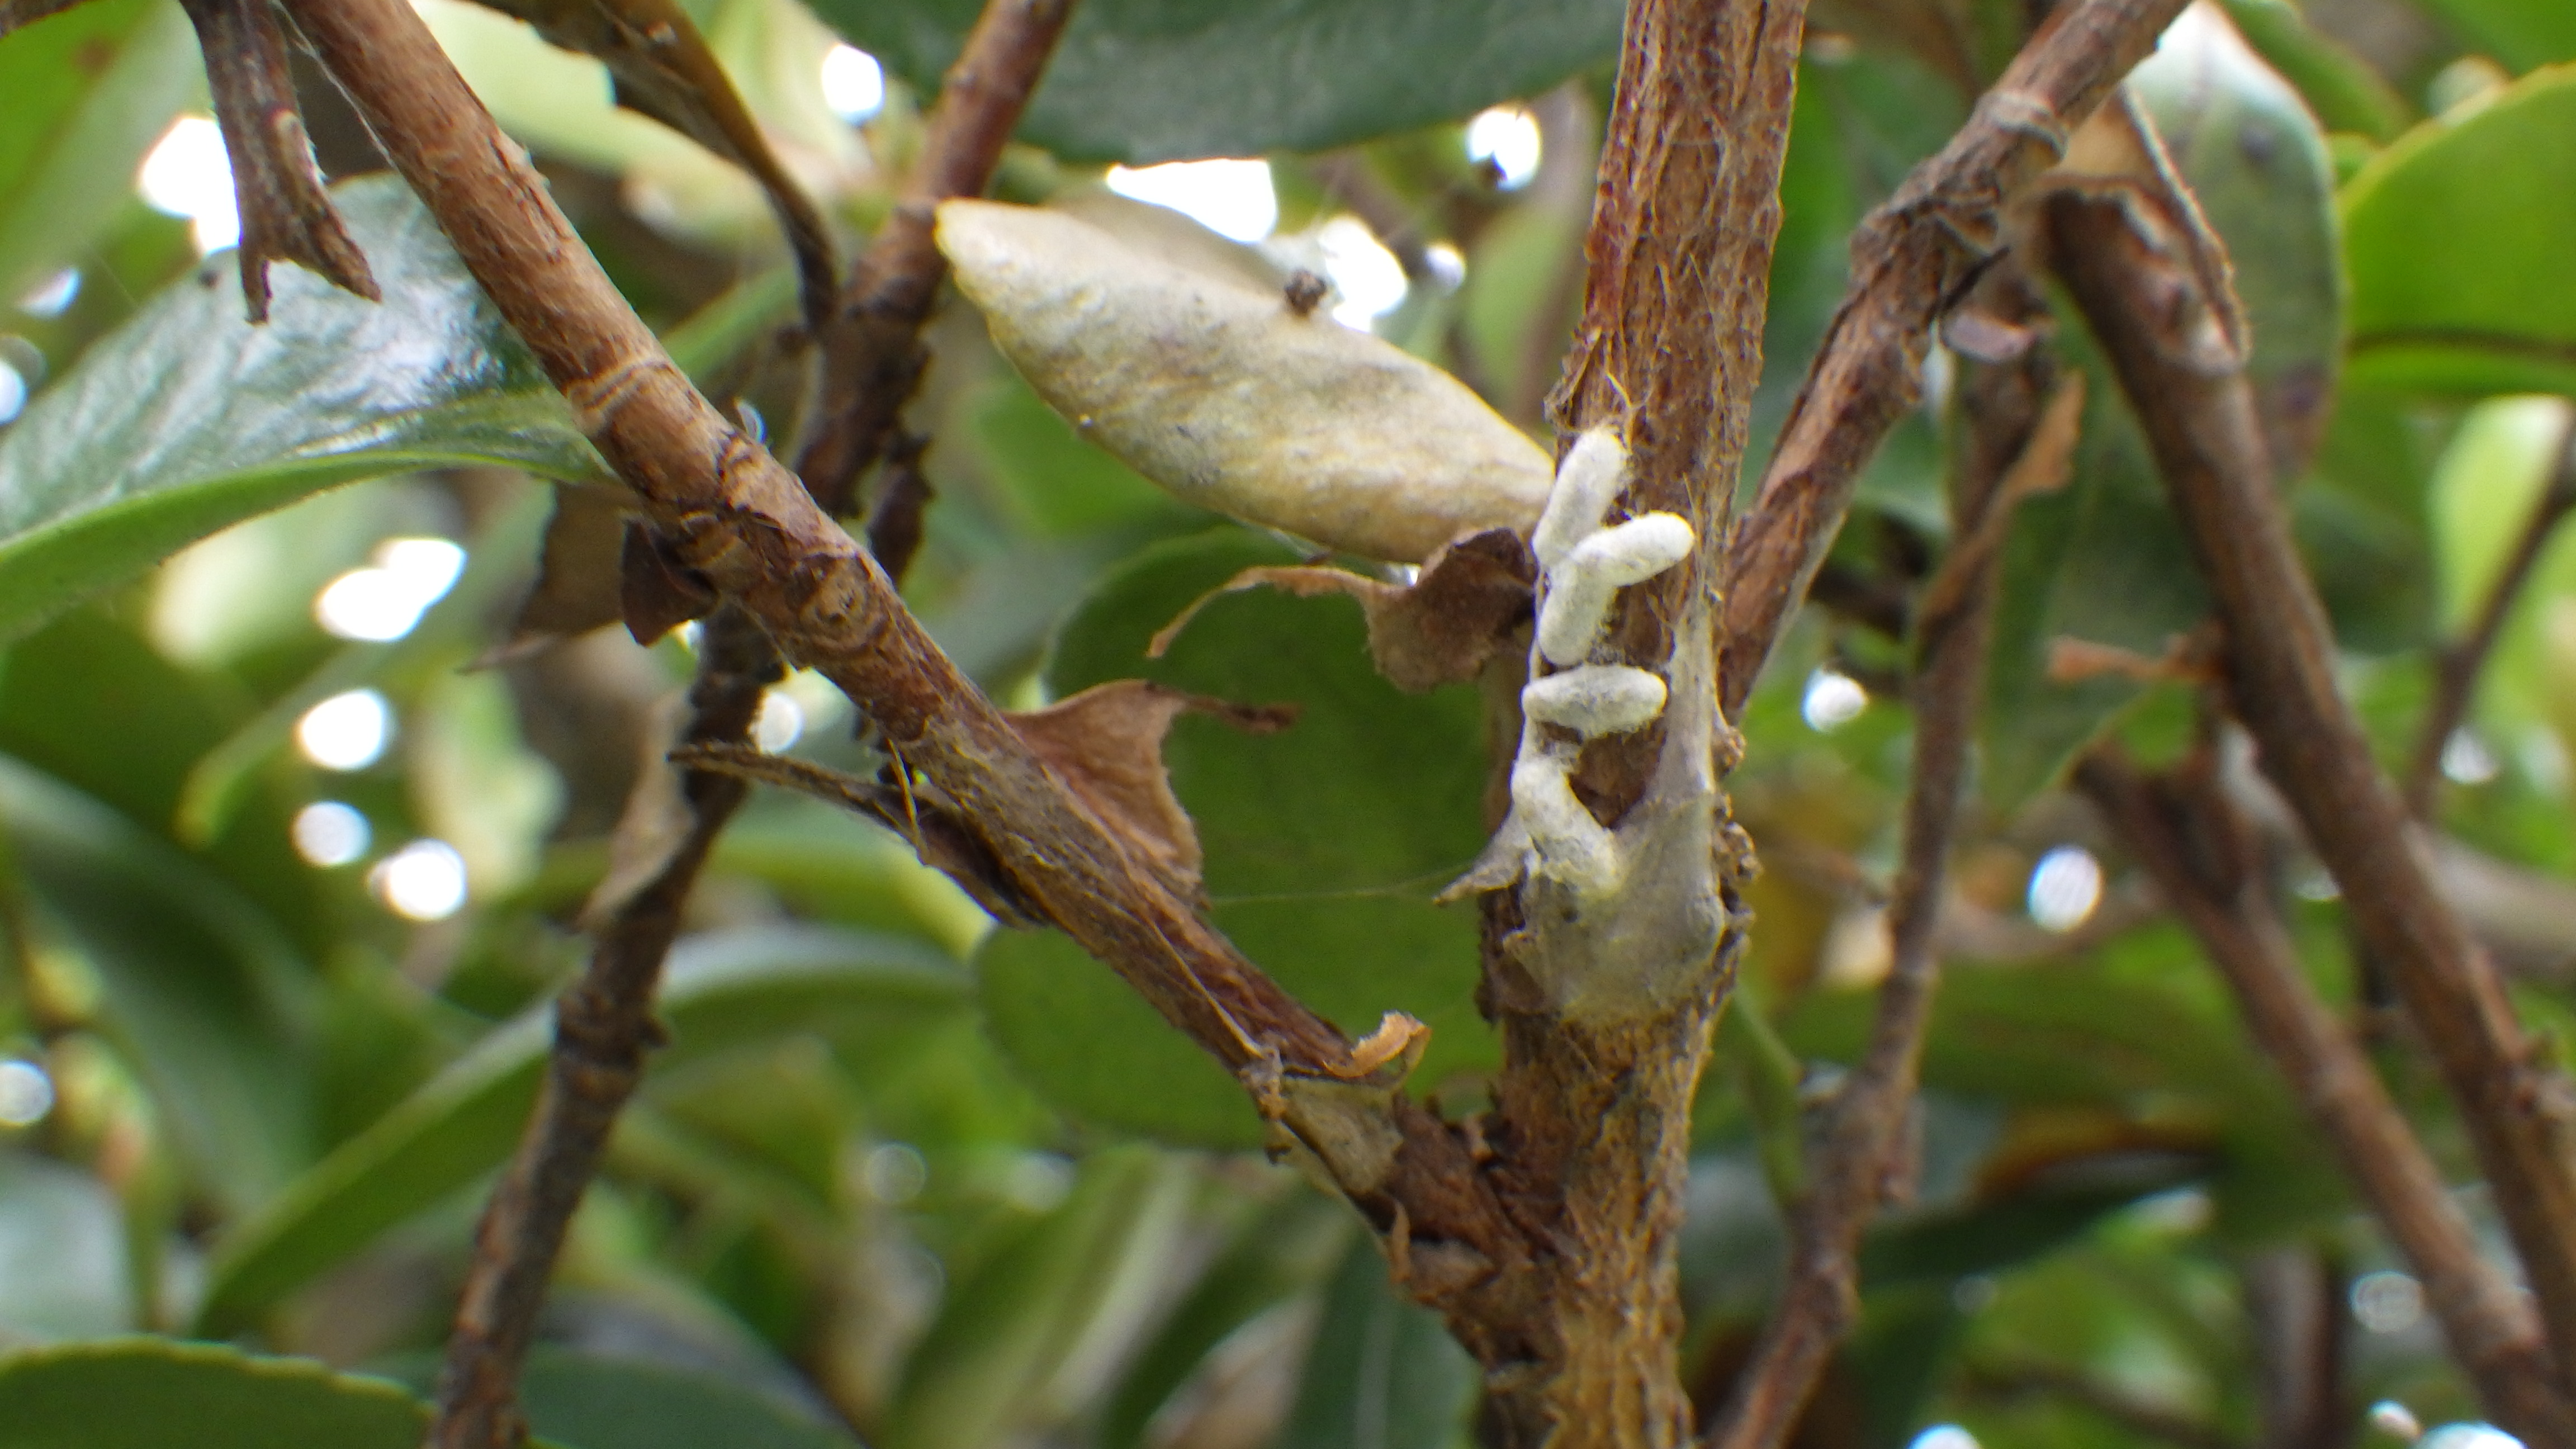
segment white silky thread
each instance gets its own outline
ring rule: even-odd
[[[1656,719],[1668,700],[1665,681],[1649,671],[1621,665],[1584,665],[1531,682],[1522,693],[1522,709],[1527,718],[1573,731],[1587,740],[1602,735],[1633,731]]]
[[[1547,503],[1531,537],[1531,550],[1542,568],[1552,570],[1576,543],[1599,530],[1608,507],[1625,485],[1628,474],[1628,451],[1611,429],[1597,428],[1581,433],[1559,466]]]

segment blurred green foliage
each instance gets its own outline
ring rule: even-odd
[[[686,637],[639,649],[613,627],[518,657],[494,653],[532,576],[550,483],[605,481],[564,412],[324,86],[309,94],[315,141],[388,298],[372,308],[281,267],[275,320],[250,329],[229,267],[135,195],[137,164],[205,94],[169,0],[98,0],[0,42],[0,1449],[188,1442],[332,1449],[413,1443],[479,1195],[515,1140],[619,809],[692,662]],[[1432,1318],[1402,1300],[1347,1211],[1257,1155],[1258,1123],[1238,1086],[1061,938],[999,931],[898,837],[805,799],[761,795],[716,852],[663,995],[671,1037],[576,1224],[527,1391],[537,1432],[566,1448],[1453,1445],[1468,1438],[1475,1375]],[[2060,786],[2066,760],[2106,732],[2164,758],[2194,729],[2185,691],[2052,667],[2068,640],[2160,658],[2205,606],[2120,396],[2070,313],[2054,342],[2092,385],[2072,486],[2026,508],[2011,542],[1974,824],[1959,845],[1913,1195],[1863,1253],[1864,1316],[1800,1442],[1893,1449],[1946,1422],[1993,1449],[2148,1446],[2152,1416],[2245,1443],[2263,1426],[2261,1353],[2291,1263],[2336,1326],[2346,1408],[2397,1397],[2431,1423],[2469,1408],[2422,1317],[2346,1311],[2397,1266],[2194,949]],[[2576,38],[2562,0],[2237,0],[2193,14],[2139,90],[2234,258],[2283,482],[2374,738],[2401,762],[2428,693],[2431,653],[2476,614],[2563,446],[2576,358]],[[1347,600],[1226,595],[1152,660],[1145,640],[1234,572],[1301,549],[1170,502],[1046,410],[952,305],[927,334],[936,365],[912,413],[938,495],[906,594],[945,649],[1014,707],[1133,676],[1301,715],[1268,737],[1185,718],[1165,754],[1203,841],[1214,918],[1251,956],[1347,1029],[1405,1009],[1435,1028],[1416,1086],[1452,1116],[1477,1111],[1500,1047],[1477,1013],[1475,912],[1431,903],[1481,846],[1492,753],[1476,688],[1404,696],[1374,675]],[[1269,157],[1275,257],[1386,303],[1374,324],[1536,431],[1573,311],[1619,8],[1606,0],[1088,0],[999,184],[1016,201],[1129,182],[1100,161]],[[1778,1284],[1782,1210],[1811,1108],[1863,1039],[1906,767],[1902,618],[1813,607],[1747,709],[1736,805],[1767,859],[1746,978],[1700,1096],[1683,1270],[1690,1383],[1714,1406]],[[431,0],[422,7],[619,282],[712,394],[792,433],[802,390],[774,339],[791,291],[756,188],[673,134],[611,108],[603,73],[488,12]],[[1755,432],[1763,451],[1838,300],[1851,227],[1951,131],[2018,41],[2019,5],[1820,4],[1803,63]],[[2447,771],[2438,824],[2498,889],[2470,903],[2533,1022],[2574,1026],[2576,545],[2558,539],[2514,609]],[[973,4],[696,0],[689,6],[781,155],[853,240],[883,216]],[[1942,557],[1949,393],[1943,373],[1879,456],[1834,559],[1866,596],[1910,598]],[[396,539],[461,547],[464,573],[387,638],[326,630],[325,591],[398,586]],[[2291,849],[2277,881],[2318,986],[2358,1012],[2372,1000],[2320,875]],[[772,695],[769,744],[851,771],[880,765],[829,687],[798,675]],[[2382,1065],[2476,1214],[2484,1211],[2447,1109],[2402,1045]],[[2102,873],[2079,921],[2033,918],[2034,865],[2074,847]],[[317,705],[381,701],[383,739],[319,739]],[[847,122],[855,61],[841,37],[885,57],[883,108]]]

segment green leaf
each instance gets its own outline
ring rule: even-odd
[[[1046,680],[1058,698],[1110,679],[1139,676],[1235,702],[1300,706],[1292,727],[1258,738],[1195,717],[1179,720],[1164,751],[1175,791],[1198,825],[1214,922],[1291,992],[1356,1036],[1374,1028],[1384,1011],[1409,1011],[1434,1031],[1417,1083],[1497,1060],[1493,1036],[1476,1011],[1477,923],[1472,909],[1435,907],[1430,898],[1482,849],[1486,756],[1479,700],[1469,687],[1406,696],[1375,674],[1355,605],[1254,590],[1213,599],[1159,661],[1144,658],[1147,639],[1194,601],[1247,567],[1298,561],[1278,543],[1229,529],[1154,547],[1105,581],[1062,630]],[[1094,1121],[1197,1146],[1258,1144],[1260,1126],[1243,1090],[1103,968],[1055,933],[998,932],[978,963],[988,1021],[1007,1054],[1057,1106]]]
[[[94,970],[102,985],[105,1022],[142,1075],[185,1158],[231,1209],[244,1209],[276,1190],[309,1159],[311,1101],[299,1047],[309,1035],[308,970],[270,921],[196,863],[95,800],[0,755],[0,828],[40,916],[40,939],[58,942]]]
[[[2196,9],[2168,31],[2156,53],[2134,70],[2131,81],[2200,206],[2225,245],[2253,338],[2247,367],[2280,480],[2285,484],[2303,474],[2331,410],[2342,343],[2344,295],[2335,209],[2335,174],[2323,132],[2298,95],[2215,10]]]
[[[2450,22],[2471,43],[2488,51],[2517,73],[2549,63],[2576,59],[2576,11],[2559,0],[2427,0],[2426,7]]]
[[[2576,391],[2576,277],[2564,266],[2566,237],[2576,234],[2576,145],[2576,67],[2556,67],[2529,76],[2464,116],[2427,121],[2374,158],[2344,191],[2345,246],[2352,287],[2350,368],[2355,378],[2403,387],[2466,394]]]
[[[1982,733],[1984,793],[1995,808],[2009,809],[2050,784],[2075,754],[2146,693],[2140,682],[2114,673],[2067,680],[2051,672],[2062,639],[2115,649],[2152,660],[2207,616],[2207,596],[2187,546],[2167,508],[2151,455],[2109,369],[2072,317],[2059,335],[2089,384],[2072,480],[2062,491],[2023,503],[2004,552]]]
[[[1083,1161],[1076,1186],[1065,1202],[959,1284],[908,1364],[881,1439],[892,1449],[976,1449],[1045,1432],[1088,1401],[1099,1380],[1138,1332],[1180,1245],[1192,1174],[1182,1159],[1129,1144],[1096,1152]]]
[[[228,1347],[139,1338],[66,1345],[0,1358],[0,1449],[164,1449],[182,1442],[194,1449],[417,1449],[430,1420],[427,1408],[391,1382],[334,1373],[310,1360],[253,1357]]]
[[[1479,1382],[1475,1364],[1450,1337],[1437,1314],[1398,1296],[1389,1282],[1385,1258],[1373,1242],[1363,1239],[1352,1246],[1327,1289],[1324,1306],[1289,1418],[1276,1442],[1276,1449],[1447,1449],[1463,1440],[1465,1415]]]
[[[52,613],[133,576],[180,547],[230,524],[339,483],[421,467],[479,463],[521,467],[554,478],[615,486],[615,480],[573,424],[568,408],[485,301],[426,213],[395,178],[369,177],[338,188],[335,195],[387,298],[378,305],[344,294],[297,268],[277,268],[271,320],[261,328],[247,323],[227,258],[215,258],[169,289],[37,398],[0,440],[0,640],[17,636]]]
[[[62,1164],[19,1152],[0,1152],[0,1346],[21,1339],[43,1340],[101,1336],[129,1329],[132,1300],[119,1203],[95,1177]]]
[[[1253,156],[1276,150],[1322,150],[1471,113],[1491,104],[1535,93],[1616,55],[1624,10],[1613,0],[1118,0],[1079,6],[1020,127],[1023,137],[1068,158],[1142,163],[1190,157]],[[935,90],[982,8],[980,0],[822,0],[815,8],[832,25],[927,94]]]
[[[199,1328],[210,1335],[237,1331],[262,1310],[393,1227],[470,1184],[506,1160],[536,1093],[550,1041],[550,1011],[539,1009],[501,1025],[395,1109],[337,1149],[219,1241]],[[660,1001],[675,1061],[792,1031],[828,1030],[837,1019],[946,1010],[963,1000],[966,985],[953,964],[917,943],[811,928],[718,933],[689,939],[673,951]]]
[[[541,1347],[531,1355],[521,1385],[521,1401],[533,1431],[573,1449],[855,1449],[851,1436],[732,1377],[704,1369]]]
[[[2413,119],[2412,108],[2369,64],[2333,37],[2312,28],[2291,0],[2225,0],[2226,13],[2266,62],[2295,85],[2327,130],[2360,134],[2382,144],[2395,138]]]
[[[1254,1218],[1203,1275],[1138,1355],[1105,1409],[1096,1441],[1103,1449],[1135,1449],[1146,1442],[1146,1432],[1156,1412],[1182,1387],[1216,1347],[1243,1325],[1322,1278],[1335,1264],[1353,1223],[1342,1204],[1294,1187]]]
[[[10,37],[0,48],[0,98],[5,98],[5,124],[0,124],[0,299],[13,300],[83,252],[128,201],[135,169],[194,83],[198,55],[183,14],[154,0],[99,0]]]

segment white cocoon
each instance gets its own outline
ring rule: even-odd
[[[1585,665],[1532,681],[1521,695],[1522,709],[1527,718],[1572,730],[1586,738],[1635,730],[1657,718],[1668,699],[1666,681],[1649,671],[1622,665]]]
[[[1627,482],[1628,454],[1623,442],[1606,426],[1580,433],[1558,468],[1551,493],[1530,541],[1533,553],[1541,567],[1552,569],[1577,542],[1599,529],[1609,506]]]
[[[1186,502],[1372,558],[1416,563],[1461,534],[1498,526],[1524,531],[1538,518],[1552,483],[1549,455],[1449,375],[1316,309],[1300,317],[1277,291],[1177,264],[1168,247],[1140,250],[1100,227],[1062,212],[958,199],[940,206],[936,237],[964,293],[983,311],[993,340],[1047,402],[1092,440]]]
[[[1582,538],[1565,556],[1562,572],[1582,574],[1615,588],[1635,584],[1669,569],[1687,557],[1695,541],[1692,527],[1678,515],[1656,511]]]

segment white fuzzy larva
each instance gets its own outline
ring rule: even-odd
[[[1696,538],[1689,524],[1678,515],[1656,511],[1583,537],[1568,553],[1550,581],[1568,573],[1592,577],[1615,588],[1635,584],[1673,567],[1689,555]]]
[[[1622,665],[1586,665],[1530,682],[1521,694],[1522,711],[1530,719],[1572,730],[1586,738],[1635,730],[1657,718],[1667,702],[1666,681],[1649,671]]]
[[[1564,882],[1580,896],[1597,897],[1615,890],[1623,873],[1617,841],[1574,794],[1567,774],[1572,762],[1569,755],[1543,751],[1523,754],[1514,764],[1510,781],[1515,817],[1526,831],[1534,860],[1532,872]]]
[[[1624,444],[1609,427],[1597,427],[1581,433],[1556,470],[1547,503],[1531,537],[1532,552],[1542,567],[1552,569],[1577,542],[1599,530],[1608,508],[1627,482],[1629,456]]]
[[[1594,575],[1561,569],[1552,578],[1539,611],[1535,639],[1540,655],[1561,668],[1582,663],[1600,634],[1615,587]]]

